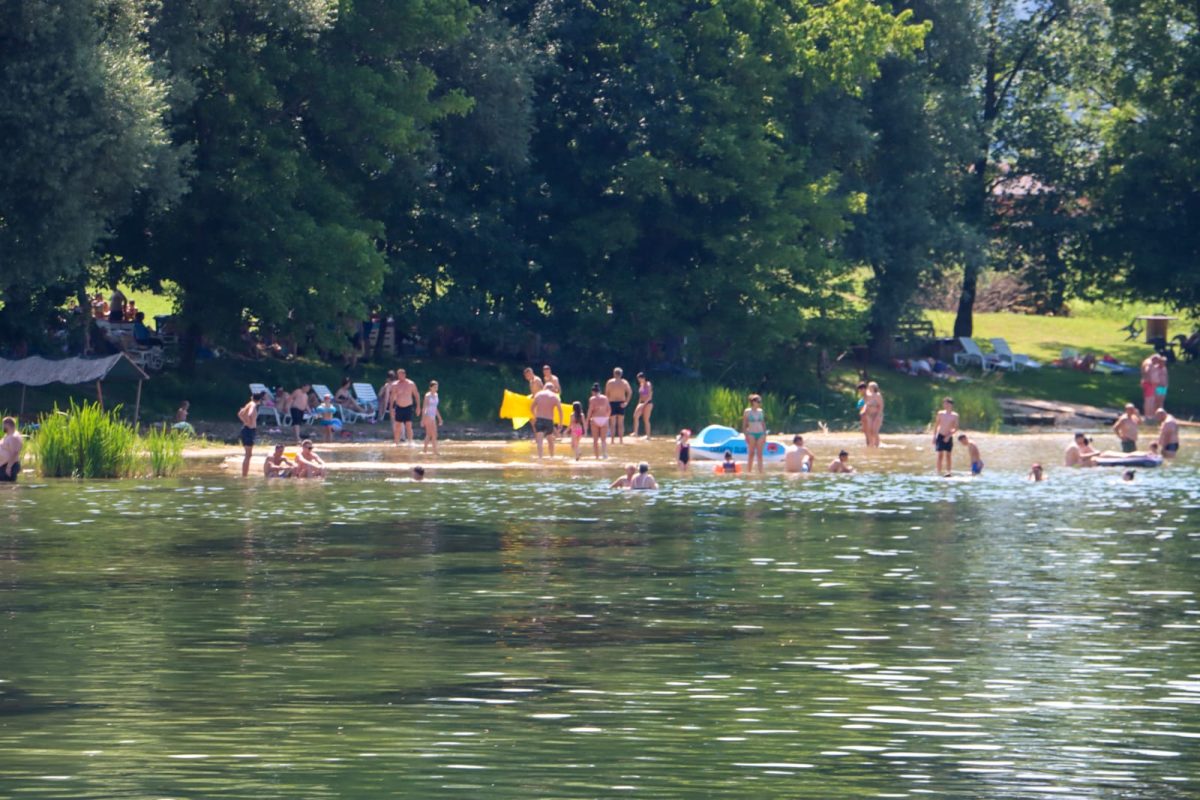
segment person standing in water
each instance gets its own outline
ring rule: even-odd
[[[574,457],[576,461],[580,460],[580,442],[584,432],[586,415],[580,402],[574,401],[572,407],[571,418],[569,422],[569,432],[572,450]]]
[[[1031,482],[1043,482],[1045,479],[1045,473],[1043,467],[1040,463],[1034,462],[1026,479]]]
[[[1155,418],[1159,424],[1159,432],[1158,443],[1160,452],[1163,458],[1172,459],[1177,455],[1180,445],[1178,420],[1163,408],[1159,408],[1155,413]]]
[[[414,381],[408,379],[405,369],[397,369],[396,379],[389,394],[389,400],[392,404],[393,418],[393,435],[394,443],[397,447],[402,440],[408,442],[410,447],[414,445],[413,422],[415,416],[419,416],[421,412],[420,393]]]
[[[654,406],[653,395],[653,386],[644,373],[640,371],[636,377],[639,384],[638,393],[638,403],[634,410],[633,421],[634,429],[633,434],[636,438],[639,432],[639,422],[643,422],[645,429],[645,439],[649,440],[651,436],[651,428],[650,421]]]
[[[1112,429],[1119,440],[1122,453],[1131,453],[1136,451],[1140,424],[1142,420],[1133,403],[1126,403],[1122,414],[1113,425]]]
[[[424,398],[424,407],[422,415],[422,423],[425,433],[422,453],[427,452],[429,446],[432,442],[434,455],[439,455],[438,444],[438,426],[445,424],[439,410],[440,399],[438,392],[438,382],[435,380],[430,382],[429,389]]]
[[[966,434],[959,434],[957,438],[958,442],[968,449],[970,461],[971,474],[976,476],[981,474],[984,466],[979,448]]]
[[[765,414],[763,410],[761,397],[757,394],[749,395],[749,407],[743,411],[742,430],[748,447],[747,473],[753,472],[755,460],[757,457],[760,473],[764,472],[763,456],[766,434]]]
[[[680,431],[676,441],[677,461],[678,466],[684,471],[688,470],[690,461],[690,441],[691,431],[685,428]]]
[[[535,438],[539,460],[543,458],[543,440],[548,441],[550,458],[554,457],[555,444],[556,418],[561,419],[563,415],[563,407],[559,395],[549,387],[544,388],[533,396],[532,407]]]
[[[248,477],[249,469],[256,440],[258,408],[264,398],[264,393],[260,392],[253,395],[249,402],[244,406],[240,408],[237,415],[243,426],[239,437],[244,449],[244,457],[242,467],[242,478]]]
[[[0,441],[0,482],[15,482],[21,469],[21,455],[23,447],[23,438],[17,429],[17,420],[13,417],[4,417],[2,423],[3,437]]]
[[[587,410],[587,419],[593,442],[594,455],[596,459],[607,458],[608,431],[610,419],[610,402],[601,392],[599,383],[593,383]]]
[[[785,455],[785,470],[789,473],[806,473],[811,472],[815,458],[813,453],[805,446],[802,434],[794,435],[792,446],[787,449]]]
[[[884,410],[884,399],[876,382],[872,381],[867,384],[864,396],[864,404],[862,410],[862,421],[867,447],[872,448],[880,447],[880,433],[882,425]]]
[[[954,437],[958,430],[959,416],[954,409],[954,401],[949,397],[945,397],[942,403],[942,409],[937,412],[934,423],[935,431],[934,444],[937,455],[937,473],[947,476],[951,475]]]
[[[632,396],[632,390],[629,384],[623,377],[623,370],[618,367],[613,369],[613,377],[606,382],[605,393],[610,405],[609,430],[609,443],[616,441],[619,437],[619,443],[623,445],[624,424],[626,407]]]

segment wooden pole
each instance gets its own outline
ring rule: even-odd
[[[103,398],[100,380],[96,380],[96,387],[99,406],[102,411],[104,407]]]
[[[137,428],[140,414],[140,399],[143,381],[139,379],[137,386],[135,405],[134,424],[135,429]]]

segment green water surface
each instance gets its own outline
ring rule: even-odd
[[[204,476],[153,482],[27,484],[0,494],[0,798],[428,798],[983,797],[1187,798],[1200,796],[1200,485],[1195,466],[1179,465],[1121,486],[1113,472],[1059,473],[1050,484],[1029,485],[1016,470],[969,483],[916,474],[720,480],[708,477],[669,481],[658,494],[615,495],[601,476],[471,471],[419,485],[362,474],[302,485]]]

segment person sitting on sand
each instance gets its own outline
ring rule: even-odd
[[[648,463],[643,461],[638,466],[638,474],[631,479],[629,488],[636,490],[653,490],[659,488],[657,483],[650,471],[650,467]]]
[[[297,457],[293,475],[298,478],[324,478],[326,473],[326,464],[320,456],[315,453],[312,440],[305,439],[301,444],[301,450]]]
[[[815,458],[813,453],[805,446],[802,434],[798,434],[793,437],[793,445],[788,447],[785,454],[785,471],[789,473],[804,473],[811,472]]]
[[[285,478],[290,477],[295,466],[290,460],[286,458],[283,444],[277,444],[274,448],[273,452],[264,459],[263,471],[266,478]]]
[[[625,474],[619,477],[610,484],[610,489],[631,489],[634,476],[637,471],[637,466],[631,463],[625,465]]]
[[[322,428],[324,441],[328,443],[332,442],[334,429],[336,423],[334,419],[337,408],[333,401],[332,396],[327,394],[324,399],[324,402],[314,410],[319,415],[318,426]]]
[[[855,468],[849,464],[849,453],[845,450],[841,450],[837,458],[832,461],[828,469],[829,473],[844,474],[851,474],[855,472]]]
[[[1112,429],[1120,442],[1122,452],[1129,453],[1136,451],[1139,428],[1142,419],[1133,403],[1126,403],[1123,412],[1113,425]]]
[[[23,447],[23,438],[17,429],[16,419],[12,417],[4,417],[2,423],[3,437],[0,441],[0,482],[15,482],[21,469],[21,454]]]
[[[1155,413],[1155,418],[1159,424],[1159,431],[1158,444],[1163,458],[1172,459],[1177,455],[1179,447],[1179,428],[1177,419],[1163,408],[1159,408]]]
[[[1031,466],[1027,479],[1032,482],[1042,482],[1046,480],[1045,472],[1041,464],[1034,462]]]
[[[973,475],[981,475],[984,466],[978,446],[965,434],[959,434],[957,438],[958,442],[967,448],[969,452],[971,473]]]
[[[1064,465],[1068,467],[1088,467],[1095,466],[1095,460],[1100,454],[1091,446],[1091,442],[1083,432],[1075,432],[1072,443],[1066,448],[1064,456]]]
[[[731,450],[726,450],[723,455],[723,460],[719,467],[724,474],[736,474],[738,471],[738,466],[734,459],[733,454]]]

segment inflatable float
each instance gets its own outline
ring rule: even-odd
[[[1130,454],[1121,456],[1097,457],[1094,462],[1096,466],[1107,467],[1125,467],[1152,468],[1159,467],[1163,461],[1162,457],[1148,454]]]
[[[693,457],[720,461],[724,459],[724,453],[729,450],[736,461],[745,462],[748,456],[748,448],[744,435],[732,428],[718,425],[710,425],[693,436],[690,441],[690,452]],[[767,441],[763,448],[763,462],[782,462],[785,457],[785,448],[778,443]]]
[[[528,423],[533,417],[532,404],[532,396],[519,394],[505,389],[498,416],[502,419],[510,419],[514,430],[519,429]],[[556,410],[556,424],[565,425],[570,416],[571,404],[564,401],[561,416]],[[562,419],[565,414],[566,420]]]

